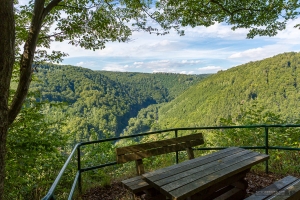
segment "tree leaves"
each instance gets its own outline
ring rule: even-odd
[[[189,26],[193,27],[200,26],[210,26],[217,22],[220,23],[226,23],[233,26],[232,29],[235,30],[238,28],[245,28],[249,29],[249,33],[247,34],[247,38],[252,38],[258,35],[261,36],[274,36],[280,31],[284,29],[288,20],[297,18],[299,14],[298,8],[300,7],[300,3],[295,0],[287,0],[289,1],[282,0],[270,1],[266,0],[260,1],[251,0],[233,1],[219,1],[211,0],[209,1],[205,0],[197,1],[187,0],[183,1],[173,0],[163,0],[156,3],[160,12],[156,12],[156,19],[162,24],[164,24],[163,28],[174,28],[178,30],[177,26]]]

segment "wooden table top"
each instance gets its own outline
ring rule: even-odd
[[[203,156],[174,165],[151,172],[142,175],[144,180],[163,194],[174,200],[179,200],[184,199],[201,191],[223,180],[251,168],[252,166],[269,159],[268,155],[236,147],[232,147],[207,155]]]

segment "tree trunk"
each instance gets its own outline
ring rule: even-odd
[[[15,59],[15,26],[13,6],[13,0],[7,0],[3,1],[0,1],[0,17],[1,21],[0,26],[0,52],[1,50],[0,59],[0,200],[4,199],[4,191],[5,169],[6,145],[7,134],[9,125],[8,116],[8,103],[10,83],[12,72],[13,67]]]
[[[2,123],[2,113],[0,114],[1,116],[0,133],[0,200],[2,200],[4,197],[4,190],[5,172],[5,167],[6,149],[6,140],[7,136],[8,126],[7,127],[8,122],[4,123]],[[6,113],[7,115],[7,112]]]
[[[6,144],[8,129],[15,119],[20,111],[29,89],[32,71],[32,65],[35,51],[37,44],[38,38],[42,25],[44,19],[49,13],[61,0],[53,0],[44,8],[45,0],[34,0],[34,6],[33,15],[30,28],[27,39],[24,46],[24,51],[21,57],[20,64],[20,76],[17,90],[10,106],[8,104],[10,84],[15,58],[15,30],[14,7],[14,0],[0,0],[0,17],[1,21],[0,26],[0,52],[1,50],[0,59],[0,200],[3,200],[4,196],[5,165],[6,151]]]
[[[43,21],[49,13],[58,3],[63,0],[52,0],[44,9],[45,0],[35,0],[33,14],[30,27],[29,29],[28,36],[25,42],[24,50],[21,56],[20,65],[20,76],[18,86],[10,107],[8,115],[8,119],[9,125],[12,124],[15,119],[20,111],[28,93],[31,80],[32,72],[32,65],[37,44],[40,31],[41,30]]]
[[[36,49],[38,38],[39,32],[40,32],[44,16],[43,17],[44,5],[44,0],[36,0],[34,6],[33,15],[31,23],[29,30],[28,36],[25,42],[23,54],[21,55],[20,66],[20,76],[18,86],[9,110],[9,124],[13,123],[15,119],[20,111],[28,93],[31,80],[32,72],[32,66],[34,55]]]

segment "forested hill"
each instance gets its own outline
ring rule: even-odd
[[[130,118],[135,117],[140,109],[145,108],[150,105],[169,101],[185,90],[189,87],[203,79],[206,75],[159,74],[129,73],[94,71],[79,67],[55,65],[41,65],[37,67],[38,71],[35,75],[38,81],[34,81],[31,85],[31,90],[38,90],[42,93],[38,99],[47,100],[51,102],[67,102],[67,105],[60,107],[50,107],[44,110],[48,117],[57,117],[67,119],[65,128],[74,134],[74,140],[81,141],[89,139],[92,134],[96,134],[99,139],[104,135],[109,136],[119,135],[127,125]]]
[[[140,94],[145,94],[146,96],[151,93],[156,96],[156,98],[160,99],[164,102],[170,101],[180,94],[192,85],[193,85],[197,82],[208,75],[204,75],[206,74],[200,75],[189,75],[169,73],[156,73],[150,74],[144,73],[124,72],[120,72],[100,71],[99,73],[104,75],[110,78],[115,81],[120,82],[129,86],[137,89]],[[164,98],[159,97],[163,94]],[[135,84],[139,84],[138,86]]]
[[[161,127],[176,127],[199,126],[207,125],[212,126],[219,123],[220,118],[226,118],[232,116],[238,116],[240,109],[248,108],[253,105],[264,108],[260,112],[265,112],[270,111],[274,113],[279,114],[289,122],[292,122],[299,118],[300,108],[300,53],[285,53],[270,58],[255,62],[251,62],[224,71],[220,71],[188,89],[188,90],[171,102],[163,106],[159,110],[159,123]]]

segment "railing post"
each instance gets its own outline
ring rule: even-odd
[[[176,151],[176,164],[178,164],[179,160],[178,155],[178,151]],[[179,137],[178,136],[178,130],[175,130],[175,138]]]
[[[268,152],[269,148],[269,144],[268,140],[269,136],[268,134],[269,130],[268,127],[265,127],[265,154],[269,155],[267,154],[270,154]],[[267,174],[269,172],[268,165],[268,160],[266,160],[265,163],[266,167],[265,165],[265,170]]]
[[[78,181],[78,185],[80,196],[82,193],[82,187],[81,172],[81,163],[80,161],[81,159],[80,146],[78,146],[77,151],[77,162],[78,166],[77,166],[79,173]]]

